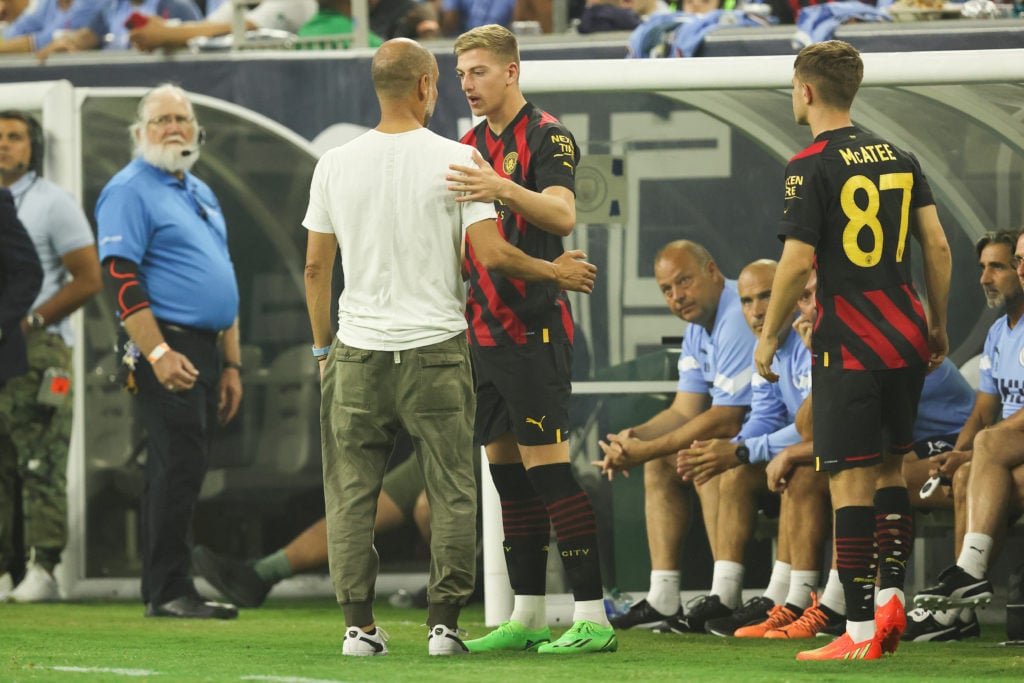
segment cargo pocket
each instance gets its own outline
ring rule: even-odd
[[[423,351],[416,355],[421,376],[415,404],[417,414],[454,413],[464,411],[466,404],[466,390],[469,385],[469,374],[466,368],[468,360],[463,354],[445,351]]]
[[[329,367],[325,369],[325,380],[327,372],[332,374],[331,380],[324,383],[325,401],[348,407],[368,410],[371,402],[369,392],[373,390],[372,366],[369,362],[373,351],[349,347],[339,342],[327,362],[335,364],[333,368]]]

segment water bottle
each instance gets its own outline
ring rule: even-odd
[[[609,618],[620,616],[628,612],[633,603],[632,596],[628,593],[621,592],[615,587],[605,591],[603,600],[606,613]]]

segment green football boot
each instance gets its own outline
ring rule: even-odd
[[[537,651],[542,654],[575,654],[618,651],[618,644],[614,629],[610,626],[602,626],[590,621],[578,621],[558,639],[541,646]]]
[[[511,620],[501,624],[494,630],[481,638],[463,641],[470,653],[493,651],[536,651],[539,646],[551,642],[551,634],[548,626],[535,630],[529,630],[521,623]]]

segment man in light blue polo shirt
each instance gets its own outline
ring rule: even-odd
[[[664,623],[672,630],[702,630],[712,601],[704,600],[684,616],[679,600],[679,551],[688,525],[690,485],[682,483],[676,471],[676,453],[698,440],[737,435],[751,406],[751,361],[755,340],[751,335],[741,309],[735,281],[726,280],[705,247],[688,240],[679,240],[664,246],[655,258],[654,275],[671,311],[687,323],[679,363],[679,380],[673,404],[644,423],[608,436],[609,442],[600,442],[605,458],[596,464],[608,475],[644,464],[645,511],[652,570],[649,595],[623,615],[612,620],[614,628],[655,628]],[[719,494],[717,478],[696,487],[714,556]]]
[[[148,435],[141,524],[143,543],[142,595],[148,617],[233,618],[238,615],[235,606],[205,601],[196,591],[190,572],[192,514],[207,467],[209,424],[214,419],[223,424],[233,419],[241,399],[238,289],[228,249],[224,217],[216,197],[207,185],[188,172],[200,154],[201,131],[188,95],[175,85],[161,85],[142,98],[132,131],[135,158],[109,181],[98,198],[96,214],[104,274],[116,292],[116,303],[123,326],[131,341],[127,349],[137,355],[132,365],[137,409]]]
[[[0,111],[0,184],[10,189],[20,218],[33,242],[44,272],[43,285],[21,324],[28,350],[29,372],[10,381],[0,391],[0,515],[0,595],[10,590],[8,566],[23,556],[28,560],[22,580],[6,598],[19,602],[55,601],[61,596],[53,572],[67,540],[66,475],[73,408],[68,391],[72,370],[71,348],[73,343],[70,315],[102,287],[100,268],[91,228],[76,198],[42,176],[44,153],[43,129],[35,118],[19,110]],[[13,545],[14,524],[21,523],[24,552]]]
[[[718,512],[715,562],[710,594],[707,599],[705,630],[716,635],[731,636],[739,629],[763,622],[774,607],[780,606],[797,615],[811,603],[810,593],[817,581],[817,571],[793,570],[787,544],[779,542],[779,555],[764,595],[753,597],[740,607],[744,570],[744,549],[753,534],[755,516],[760,502],[770,501],[765,468],[773,457],[802,440],[795,424],[797,413],[807,398],[811,387],[811,355],[797,334],[788,326],[781,334],[776,360],[781,381],[773,384],[753,374],[751,414],[736,438],[701,441],[679,452],[677,469],[684,479],[701,485],[715,478],[720,478],[720,506]],[[774,261],[758,260],[745,267],[738,278],[738,292],[744,316],[755,339],[760,335],[777,265]],[[817,533],[823,534],[825,530],[822,523]]]

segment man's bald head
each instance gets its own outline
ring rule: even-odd
[[[739,295],[742,309],[746,322],[755,336],[760,336],[768,306],[773,281],[777,267],[777,262],[769,259],[760,259],[749,264],[742,270],[737,280],[737,291]]]
[[[372,77],[375,90],[379,97],[394,100],[406,97],[413,93],[422,77],[429,76],[432,81],[436,81],[438,70],[436,59],[431,53],[418,43],[406,38],[396,38],[385,42],[377,49],[372,62]]]

